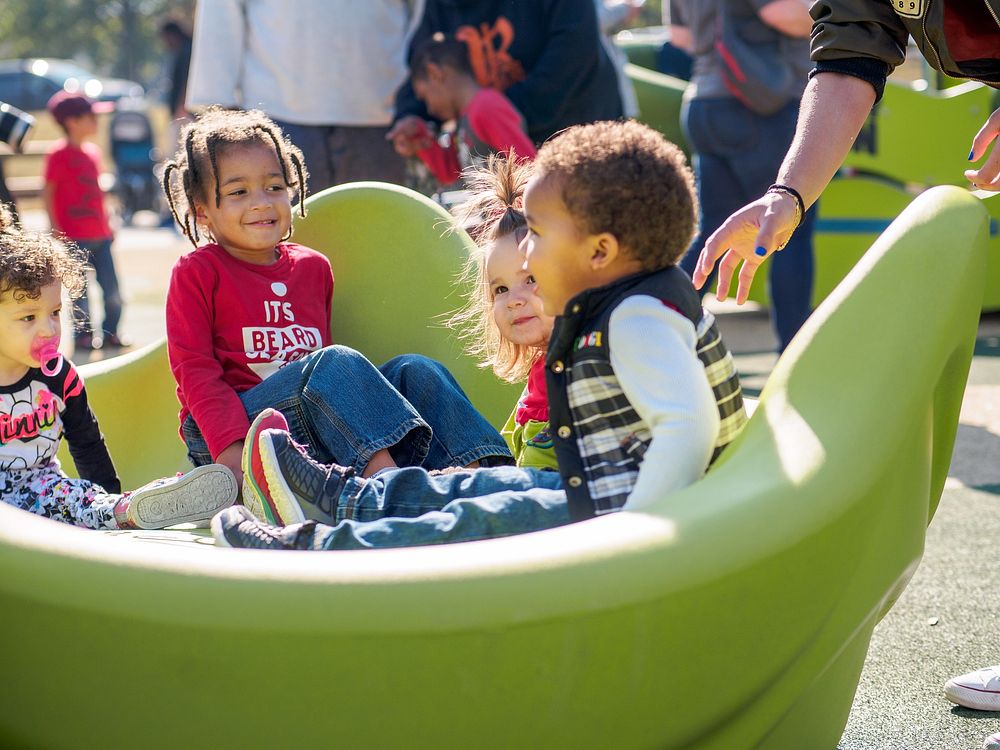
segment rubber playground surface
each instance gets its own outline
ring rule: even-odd
[[[958,750],[981,747],[984,735],[1000,730],[1000,714],[971,711],[953,706],[943,696],[941,688],[948,677],[1000,662],[1000,546],[996,543],[1000,536],[1000,313],[983,315],[949,477],[941,504],[929,528],[923,561],[904,593],[875,631],[848,724],[838,748],[842,750]],[[163,303],[172,263],[191,246],[171,229],[125,228],[118,233],[114,249],[126,308],[121,329],[140,346],[164,335]],[[766,311],[712,303],[725,339],[734,354],[747,391],[755,396],[776,360]],[[46,224],[42,213],[27,211],[23,219],[29,228],[44,229]],[[920,346],[920,331],[914,331],[913,346]]]

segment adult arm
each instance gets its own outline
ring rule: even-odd
[[[781,166],[776,181],[798,190],[807,209],[817,200],[848,154],[875,101],[876,91],[870,83],[854,76],[830,72],[816,74],[809,81],[802,99],[796,134]],[[737,303],[746,302],[756,270],[769,254],[786,243],[797,225],[797,202],[787,193],[769,193],[734,213],[710,236],[701,252],[693,277],[697,289],[704,285],[715,263],[719,260],[718,297],[724,300],[729,292],[733,275],[742,260],[738,276]]]
[[[691,484],[703,475],[711,457],[719,431],[720,419],[717,405],[703,367],[696,353],[697,336],[694,326],[688,319],[655,298],[640,296],[626,299],[613,312],[608,326],[612,366],[626,396],[636,412],[651,429],[652,439],[643,459],[635,486],[625,505],[626,509],[641,508],[671,492]]]
[[[772,0],[758,10],[758,15],[763,22],[788,36],[796,38],[809,38],[813,23],[806,4],[803,0]]]
[[[597,0],[595,6],[598,17],[598,23],[602,34],[611,35],[627,27],[637,18],[640,11],[640,6],[627,1],[609,5],[606,0]]]
[[[213,0],[198,3],[195,14],[191,56],[186,91],[186,108],[191,109],[216,104],[226,107],[237,107],[243,105],[240,97],[241,79],[246,42],[245,0]]]
[[[662,16],[664,25],[668,26],[670,30],[669,44],[689,54],[693,54],[693,36],[688,25],[685,14],[685,6],[677,0],[669,0],[663,4]]]

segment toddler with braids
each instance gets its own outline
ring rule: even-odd
[[[181,148],[166,168],[162,182],[173,216],[196,249],[179,259],[173,271],[167,296],[167,333],[170,364],[178,386],[182,437],[195,466],[216,461],[244,474],[244,500],[261,515],[269,516],[261,502],[263,477],[250,462],[241,462],[242,447],[256,417],[254,429],[284,426],[319,460],[343,464],[365,477],[386,466],[422,466],[430,470],[511,460],[502,438],[474,408],[444,366],[418,355],[399,356],[377,368],[356,351],[332,344],[330,322],[334,277],[328,260],[319,252],[291,242],[291,192],[300,195],[299,213],[304,216],[307,173],[301,153],[263,113],[212,108],[184,129]]]

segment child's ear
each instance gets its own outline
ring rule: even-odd
[[[444,68],[439,64],[432,62],[428,62],[425,69],[426,71],[427,79],[433,82],[442,82],[445,76]]]
[[[196,201],[194,205],[194,214],[195,222],[200,226],[207,227],[208,219],[204,204]]]
[[[621,247],[616,237],[612,233],[605,232],[594,236],[591,241],[590,265],[593,271],[603,270],[609,266],[617,260],[621,252]]]

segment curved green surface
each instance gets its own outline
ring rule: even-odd
[[[331,553],[273,553],[148,543],[65,527],[0,505],[0,605],[6,648],[0,702],[0,745],[52,747],[203,747],[664,748],[834,748],[846,721],[872,629],[905,586],[920,560],[925,530],[945,482],[976,330],[986,244],[985,210],[958,188],[938,188],[917,198],[815,313],[778,363],[745,430],[705,479],[648,507],[521,537],[431,548]]]
[[[334,342],[355,347],[377,365],[398,354],[418,352],[443,362],[469,394],[477,408],[495,425],[502,425],[520,393],[520,386],[505,385],[465,355],[455,334],[443,323],[464,301],[456,280],[473,242],[464,231],[456,227],[450,215],[431,199],[400,186],[372,182],[333,187],[308,199],[306,219],[296,218],[293,240],[327,254],[336,276],[331,325]]]
[[[625,67],[626,73],[634,88],[640,112],[638,120],[659,131],[681,148],[690,153],[681,125],[682,97],[688,82],[632,63],[627,63]]]

